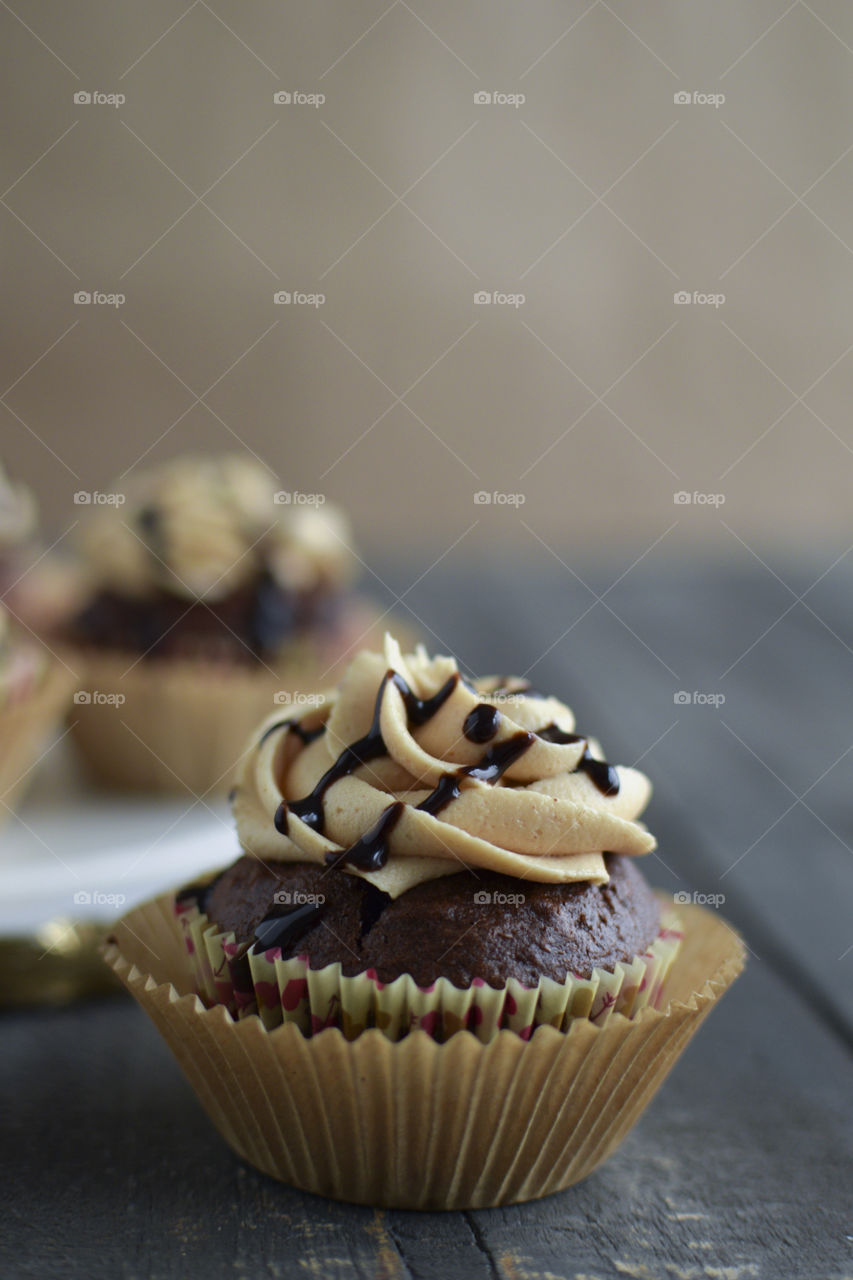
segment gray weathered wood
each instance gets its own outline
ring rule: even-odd
[[[850,1204],[853,1109],[851,970],[853,868],[849,754],[804,798],[815,813],[798,804],[721,880],[723,873],[793,801],[774,772],[800,795],[853,742],[853,657],[838,638],[853,637],[853,580],[836,573],[807,598],[823,622],[798,605],[724,678],[722,672],[793,600],[765,571],[697,574],[638,566],[605,600],[673,673],[599,603],[546,656],[541,655],[595,600],[556,562],[552,571],[479,571],[474,592],[459,575],[437,568],[412,593],[411,604],[440,634],[429,647],[454,649],[470,668],[531,669],[536,683],[564,693],[614,757],[629,763],[639,757],[657,785],[649,823],[659,836],[662,862],[649,861],[649,877],[658,885],[727,894],[725,913],[744,930],[754,954],[746,973],[706,1024],[639,1125],[612,1159],[584,1184],[537,1204],[466,1214],[382,1213],[314,1198],[274,1183],[240,1164],[215,1134],[158,1036],[135,1006],[121,997],[65,1010],[5,1014],[3,1021],[0,1211],[0,1274],[12,1277],[306,1276],[357,1279],[573,1280],[625,1276],[640,1280],[838,1280],[853,1275]],[[672,703],[679,688],[727,694],[723,709]],[[601,594],[617,574],[587,578]],[[818,574],[794,573],[799,594]],[[385,574],[402,592],[413,575]]]

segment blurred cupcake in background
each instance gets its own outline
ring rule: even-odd
[[[55,631],[80,603],[80,581],[77,563],[62,547],[62,535],[51,547],[45,547],[39,528],[39,514],[36,499],[28,486],[12,478],[0,461],[0,598],[21,627],[39,634]]]
[[[6,820],[23,794],[28,783],[35,775],[35,765],[51,734],[61,722],[75,685],[75,675],[37,642],[15,628],[8,611],[0,605],[0,823]]]
[[[250,456],[227,455],[218,457],[183,456],[129,478],[81,521],[79,543],[87,576],[87,599],[64,632],[85,672],[74,715],[76,740],[98,777],[121,786],[200,792],[227,787],[245,739],[258,718],[298,697],[299,692],[334,680],[341,661],[357,641],[370,633],[375,613],[350,590],[356,565],[347,517],[321,496],[278,490],[270,473]]]

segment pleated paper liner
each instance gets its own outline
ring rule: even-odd
[[[35,775],[33,767],[51,732],[60,725],[76,684],[76,676],[59,662],[51,661],[38,687],[22,700],[0,710],[0,795],[4,803],[0,807],[0,822],[4,821],[22,796]]]
[[[601,1027],[587,1019],[574,1019],[567,1032],[540,1025],[527,1042],[513,1031],[501,1031],[487,1044],[463,1030],[442,1044],[420,1029],[393,1043],[376,1027],[349,1041],[334,1027],[308,1038],[292,1021],[268,1031],[258,1016],[234,1020],[222,1004],[207,1009],[193,991],[193,976],[171,893],[130,912],[116,927],[104,957],[160,1029],[215,1126],[237,1154],[268,1175],[314,1193],[374,1206],[426,1209],[490,1207],[533,1199],[561,1190],[590,1174],[618,1145],[642,1113],[695,1031],[742,969],[745,949],[736,934],[717,914],[695,906],[678,907],[685,938],[664,985],[660,1009],[646,1007],[633,1020],[616,1013]]]
[[[76,743],[92,772],[102,782],[123,788],[161,792],[224,793],[229,789],[242,751],[256,725],[280,706],[284,716],[297,697],[332,685],[342,672],[348,644],[378,642],[381,629],[376,621],[376,610],[362,600],[354,603],[341,633],[292,641],[280,658],[253,667],[201,656],[197,659],[137,659],[138,655],[90,648],[73,650],[73,665],[85,664],[85,687],[92,700],[74,707],[74,734]]]
[[[279,948],[262,951],[238,943],[234,934],[220,932],[190,900],[176,904],[196,989],[207,1004],[221,1003],[238,1019],[258,1014],[268,1030],[289,1021],[310,1035],[329,1027],[339,1027],[349,1041],[375,1026],[393,1041],[419,1027],[441,1042],[466,1028],[485,1044],[505,1028],[528,1040],[537,1026],[549,1025],[565,1031],[575,1018],[586,1018],[601,1026],[617,1012],[631,1018],[648,1005],[656,1008],[665,979],[683,939],[678,918],[671,909],[663,915],[660,932],[646,953],[615,967],[613,973],[596,968],[589,979],[570,976],[562,984],[547,978],[530,988],[511,978],[503,989],[494,989],[479,978],[463,990],[441,977],[428,988],[418,987],[411,977],[404,975],[385,985],[372,970],[349,977],[342,974],[340,963],[312,970],[306,955],[283,959]]]

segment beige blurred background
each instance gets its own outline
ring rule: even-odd
[[[347,503],[366,554],[530,553],[552,548],[637,555],[648,549],[724,555],[825,548],[829,560],[849,543],[853,440],[848,406],[853,378],[853,6],[840,0],[607,0],[517,3],[387,0],[306,4],[87,0],[13,0],[0,8],[3,75],[1,449],[9,468],[37,488],[47,524],[59,533],[76,518],[75,490],[110,490],[116,476],[186,449],[250,448],[285,486]],[[123,295],[122,305],[74,303],[77,292]],[[124,95],[120,103],[74,100],[78,95]]]

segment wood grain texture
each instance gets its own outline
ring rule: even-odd
[[[647,863],[650,880],[665,888],[726,894],[725,909],[754,952],[745,974],[707,1022],[640,1123],[613,1157],[585,1183],[536,1204],[464,1214],[382,1212],[338,1204],[290,1190],[241,1165],[216,1135],[152,1026],[130,1002],[117,998],[65,1010],[5,1014],[2,1023],[0,1147],[6,1175],[0,1179],[0,1274],[11,1277],[315,1277],[345,1280],[443,1280],[457,1276],[488,1280],[780,1280],[842,1280],[853,1275],[849,1189],[853,1151],[852,950],[851,916],[853,817],[849,802],[853,733],[853,657],[837,637],[853,636],[853,579],[834,573],[806,598],[821,620],[799,605],[773,627],[794,597],[765,573],[695,573],[638,567],[604,598],[617,618],[555,561],[553,574],[480,572],[473,595],[463,580],[434,569],[407,599],[438,633],[430,647],[455,650],[469,669],[530,670],[537,684],[564,694],[614,758],[646,768],[657,784],[649,823],[659,836],[661,860]],[[722,708],[673,703],[678,689],[726,693]],[[586,579],[601,596],[626,565]],[[399,592],[422,570],[383,574]],[[723,679],[722,672],[767,628],[769,633]],[[803,570],[792,584],[802,592],[817,575]]]

